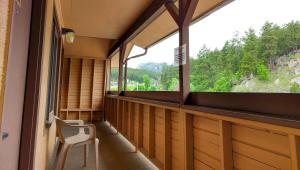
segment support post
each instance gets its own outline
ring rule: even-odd
[[[232,143],[232,130],[231,123],[223,120],[219,120],[220,141],[221,160],[221,169],[224,170],[229,170],[234,169],[233,164],[233,157],[232,152],[233,154]]]
[[[174,20],[177,24],[179,28],[179,51],[180,49],[179,56],[179,74],[180,96],[180,103],[184,105],[188,97],[189,91],[189,27],[190,23],[198,2],[198,0],[180,0],[179,3],[179,9],[175,6],[174,1],[169,0],[165,2],[165,5],[168,11]],[[185,63],[181,62],[183,61],[183,52],[186,56]],[[186,45],[185,46],[186,51],[184,53],[182,46]]]
[[[122,82],[123,78],[122,80],[123,74],[123,64],[126,48],[126,44],[122,44],[120,48],[119,55],[119,68],[118,83],[118,94],[119,96],[123,94],[121,94],[122,92],[122,84],[123,84]]]
[[[179,47],[183,47],[184,44],[186,47],[185,56],[186,54],[185,64],[182,63],[183,55],[182,57],[183,52],[183,48],[180,48],[181,52],[179,54],[180,64],[179,68],[180,90],[181,98],[180,102],[181,104],[185,104],[186,100],[187,100],[190,88],[189,87],[189,58],[189,27],[192,17],[197,5],[198,1],[199,0],[180,0],[179,3]]]

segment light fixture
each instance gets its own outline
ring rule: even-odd
[[[73,29],[67,28],[62,28],[62,34],[65,35],[66,41],[68,43],[73,43],[75,38],[75,33]]]

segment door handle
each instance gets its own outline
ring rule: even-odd
[[[1,137],[3,142],[6,138],[8,138],[9,134],[6,132],[2,132]]]

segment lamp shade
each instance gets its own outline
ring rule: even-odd
[[[75,33],[73,32],[70,32],[66,33],[66,39],[67,43],[73,43],[75,39]]]

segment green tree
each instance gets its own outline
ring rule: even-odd
[[[274,31],[278,29],[278,26],[273,24],[274,23],[266,22],[262,28],[262,31],[260,41],[261,39],[260,46],[261,50],[260,48],[261,55],[260,55],[265,62],[269,64],[269,68],[272,70],[274,70],[274,61],[276,58],[277,53],[278,49],[277,50],[278,44],[278,38],[276,35],[276,31]]]
[[[143,76],[144,82],[145,90],[149,90],[150,89],[151,81],[149,75],[145,75]]]
[[[257,74],[259,79],[265,81],[269,80],[270,74],[268,68],[263,64],[259,64],[257,67]]]

